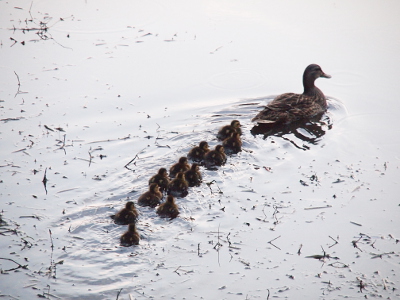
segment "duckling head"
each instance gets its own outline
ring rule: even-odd
[[[135,208],[135,206],[133,202],[132,201],[128,201],[125,206],[126,209],[131,210]]]
[[[182,164],[186,164],[188,161],[187,157],[182,157],[179,159],[179,163]]]
[[[158,172],[158,174],[164,177],[168,175],[166,168],[160,168]]]
[[[202,141],[201,143],[200,141],[199,147],[204,150],[208,150],[209,148],[209,146],[207,142],[206,141]]]
[[[224,147],[221,145],[217,145],[215,149],[217,152],[224,153]]]
[[[238,120],[234,120],[231,122],[231,126],[236,129],[241,127],[241,125],[239,121]]]
[[[159,187],[157,183],[152,183],[149,187],[150,192],[154,193],[158,193],[159,191]]]
[[[185,174],[183,172],[179,172],[176,177],[178,179],[185,180]]]
[[[131,232],[135,232],[136,230],[136,224],[134,223],[130,223],[128,226],[128,231]]]
[[[167,202],[172,204],[175,203],[175,200],[173,196],[172,195],[168,195],[167,200]]]

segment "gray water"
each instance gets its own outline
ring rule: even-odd
[[[56,2],[44,1],[0,1],[0,120],[0,198],[2,223],[0,227],[0,294],[3,299],[149,299],[324,299],[399,298],[400,228],[398,191],[400,150],[398,84],[400,64],[400,22],[398,16],[400,5],[397,1],[251,1],[124,1],[80,1]],[[229,157],[227,164],[216,171],[202,169],[204,183],[199,187],[191,188],[188,197],[176,200],[182,213],[175,221],[160,219],[151,208],[139,208],[141,216],[137,226],[142,238],[139,246],[121,247],[118,239],[127,227],[113,224],[109,216],[121,208],[127,200],[135,201],[147,188],[147,181],[161,167],[169,167],[203,139],[215,147],[217,129],[237,118],[243,125],[243,152]],[[319,124],[319,136],[304,128],[277,136],[251,135],[251,118],[276,95],[286,92],[302,92],[301,77],[306,65],[317,62],[332,79],[319,79],[315,84],[329,97],[329,108]]]

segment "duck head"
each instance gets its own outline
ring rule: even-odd
[[[315,80],[321,77],[326,78],[331,78],[331,76],[323,72],[320,66],[316,64],[310,64],[305,70],[303,76],[304,93],[305,93],[310,89],[314,87],[314,84]]]

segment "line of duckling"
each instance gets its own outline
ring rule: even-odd
[[[169,172],[169,176],[166,168],[160,168],[157,174],[151,177],[149,181],[149,190],[141,195],[136,202],[141,206],[157,207],[156,212],[160,217],[175,219],[179,214],[179,209],[175,202],[175,197],[182,198],[187,196],[189,187],[199,186],[202,181],[202,176],[200,172],[200,165],[204,166],[208,169],[214,170],[226,163],[226,154],[235,154],[241,151],[242,142],[240,136],[242,134],[240,121],[234,119],[230,125],[223,126],[218,132],[217,137],[223,143],[215,146],[214,150],[210,150],[207,141],[201,141],[198,146],[191,149],[186,157],[181,157],[177,163],[170,167]],[[135,206],[134,202],[128,201],[123,209],[111,216],[115,223],[119,225],[128,225],[128,230],[121,236],[120,241],[122,246],[138,245],[140,238],[139,234],[136,228],[136,223],[139,217],[139,213]],[[164,192],[168,195],[165,202],[162,202]],[[192,166],[189,165],[188,158],[193,162]]]

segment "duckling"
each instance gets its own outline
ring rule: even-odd
[[[219,131],[217,135],[217,138],[220,140],[224,140],[229,137],[230,137],[233,132],[238,132],[240,136],[242,134],[241,127],[240,129],[241,125],[240,122],[237,120],[233,120],[230,125],[223,126]]]
[[[152,177],[151,178],[149,181],[149,185],[153,183],[157,183],[159,187],[161,192],[163,192],[167,190],[170,179],[169,181],[167,170],[164,168],[160,168],[158,171],[158,173]]]
[[[199,166],[197,163],[193,163],[190,170],[186,171],[185,174],[185,178],[188,183],[189,187],[198,186],[199,186],[202,181],[202,176],[199,170]]]
[[[208,143],[205,141],[203,141],[198,144],[200,145],[195,147],[190,150],[187,157],[193,161],[198,162],[202,162],[206,153],[210,151]]]
[[[125,208],[122,209],[114,215],[110,217],[114,220],[115,224],[122,225],[127,225],[130,223],[134,223],[136,222],[139,215],[139,214],[133,202],[129,201],[125,204]]]
[[[135,223],[131,223],[128,225],[128,229],[120,238],[120,242],[122,246],[128,246],[135,245],[139,245],[139,241],[140,239],[139,234],[136,228],[136,224]]]
[[[168,188],[168,195],[172,195],[176,197],[186,197],[188,193],[188,183],[185,178],[185,174],[183,172],[179,172],[176,177],[176,178],[171,181]]]
[[[225,150],[225,152],[231,154],[235,154],[241,151],[242,142],[240,136],[241,135],[237,132],[233,132],[231,136],[223,141],[223,146]]]
[[[168,195],[166,202],[162,203],[157,209],[156,213],[161,217],[164,217],[172,219],[176,218],[179,214],[179,210],[177,205],[176,205],[174,197],[172,195]]]
[[[224,147],[221,145],[217,145],[214,150],[213,150],[209,152],[205,155],[205,164],[207,168],[224,165],[226,161],[226,156],[224,151]]]
[[[185,172],[190,169],[190,164],[189,166],[187,157],[181,157],[178,162],[179,163],[174,164],[170,169],[170,177],[173,178],[175,177],[177,173],[181,172]]]
[[[288,124],[304,118],[309,118],[318,114],[326,111],[327,107],[327,103],[326,98],[320,89],[317,88],[314,84],[315,80],[320,77],[327,78],[331,78],[331,76],[324,73],[319,65],[311,64],[305,70],[303,76],[303,84],[304,90],[303,94],[287,93],[278,96],[273,100],[260,112],[252,119],[253,122],[262,123]]]
[[[138,199],[138,204],[141,206],[149,206],[154,208],[155,207],[159,204],[161,203],[162,195],[162,194],[159,189],[159,187],[157,183],[151,183],[149,187],[149,191],[148,191],[141,195]]]

